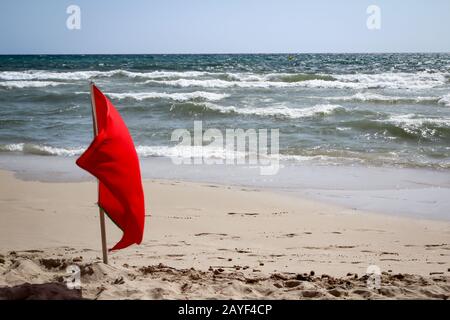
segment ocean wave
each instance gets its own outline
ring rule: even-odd
[[[217,101],[225,98],[230,95],[217,93],[198,91],[194,92],[178,93],[154,92],[147,92],[125,93],[107,93],[107,96],[117,99],[131,99],[135,100],[140,101],[148,99],[169,99],[177,101],[186,101],[199,99],[202,100]]]
[[[360,157],[360,155],[355,152],[353,153],[342,151],[330,152],[332,151],[316,152],[312,152],[303,150],[298,152],[301,154],[280,154],[279,159],[283,161],[300,162],[314,162],[315,165],[319,164],[328,165],[353,164],[357,163],[362,164],[366,162],[366,159]]]
[[[206,159],[219,159],[223,160],[234,159],[245,159],[249,157],[249,152],[238,151],[236,150],[213,146],[183,146],[178,145],[174,146],[138,146],[136,149],[139,155],[145,157],[158,157],[183,158],[195,158],[202,157]],[[338,157],[334,157],[326,155],[301,155],[279,154],[269,154],[271,153],[263,155],[261,154],[257,157],[265,159],[292,160],[298,161],[327,160],[334,160],[335,164],[339,163],[338,161]]]
[[[312,162],[316,165],[335,165],[356,164],[383,165],[387,164],[411,167],[415,167],[450,168],[450,162],[446,161],[433,160],[426,157],[411,159],[406,158],[395,152],[381,153],[376,154],[372,153],[344,150],[323,149],[319,148],[307,149],[301,149],[295,150],[283,150],[278,154],[257,155],[261,158],[268,159],[277,159],[281,161],[300,162]],[[154,157],[161,157],[181,159],[191,158],[216,159],[224,160],[233,159],[248,159],[249,155],[248,151],[239,151],[213,146],[182,146],[178,145],[172,146],[157,145],[153,146],[143,145],[138,145],[136,148],[138,155],[143,158]],[[33,144],[29,143],[18,143],[14,144],[0,145],[0,152],[22,153],[27,154],[45,156],[57,156],[70,157],[77,156],[83,153],[86,148],[64,148]]]
[[[208,146],[201,147],[195,146],[161,146],[153,146],[139,145],[135,147],[138,155],[142,157],[170,157],[183,158],[200,157],[222,159],[226,159],[232,156],[245,158],[248,154],[244,152],[233,152],[232,154],[223,148]],[[64,148],[28,143],[18,143],[14,144],[0,145],[0,152],[18,152],[31,155],[52,156],[58,156],[69,157],[81,155],[86,148]]]
[[[313,80],[334,81],[337,79],[330,75],[309,74],[280,74],[282,75],[278,75],[274,76],[274,78],[284,82],[300,82]]]
[[[384,152],[365,152],[345,150],[317,148],[313,150],[309,149],[300,149],[295,151],[295,154],[289,153],[279,155],[279,159],[283,161],[298,162],[310,162],[316,165],[352,165],[357,164],[375,166],[385,166],[387,165],[412,168],[429,168],[450,169],[450,161],[432,159],[424,155],[417,156],[412,159],[403,154],[404,150]]]
[[[291,82],[299,82],[311,80],[322,80],[331,81],[336,80],[332,75],[318,74],[294,73],[270,73],[266,74],[244,73],[226,73],[225,79],[233,81],[266,81]]]
[[[409,135],[416,137],[424,138],[428,138],[439,137],[447,139],[450,134],[450,118],[446,117],[437,118],[433,118],[421,117],[417,115],[413,114],[406,114],[402,115],[392,115],[386,119],[380,120],[375,120],[380,122],[387,123],[399,128]]]
[[[438,101],[440,101],[441,97],[427,97],[423,96],[413,97],[391,96],[387,96],[380,94],[373,93],[367,92],[361,92],[350,96],[330,97],[325,98],[326,100],[339,101],[351,101],[362,102],[385,103],[442,103]]]
[[[237,81],[229,81],[218,79],[178,79],[176,80],[148,80],[144,83],[148,84],[165,85],[187,88],[185,87],[192,87],[215,88],[229,88],[233,87],[252,88],[267,88],[271,86],[279,86],[277,87],[291,86],[288,84],[284,85],[281,83],[275,83],[260,81],[249,81],[245,82]]]
[[[140,145],[136,146],[136,151],[140,157],[146,158],[151,157],[163,157],[181,159],[195,158],[214,159],[219,159],[223,160],[232,159],[244,159],[248,158],[249,154],[248,152],[237,151],[219,147],[211,146],[185,146],[177,145],[171,146],[157,145],[155,146]],[[50,156],[57,156],[70,157],[77,156],[83,153],[86,148],[60,148],[48,146],[26,143],[18,143],[16,144],[0,145],[0,152],[18,152],[31,155]],[[280,155],[266,155],[265,158],[273,157],[277,157]]]
[[[45,81],[2,81],[4,82],[0,82],[0,87],[4,87],[8,89],[21,88],[34,88],[51,87],[66,84],[61,82]]]
[[[441,86],[447,83],[446,74],[442,73],[416,72],[418,73],[390,73],[368,74],[357,74],[333,75],[333,77],[340,81],[358,83],[368,88],[379,88],[402,89],[427,89]]]
[[[291,81],[261,80],[249,80],[243,81],[215,79],[187,79],[165,80],[149,80],[145,81],[146,84],[165,85],[181,87],[225,88],[239,87],[240,88],[290,88],[294,87],[305,88],[344,89],[352,89],[356,90],[371,89],[412,89],[419,90],[442,86],[446,83],[445,77],[441,75],[434,77],[436,78],[419,77],[415,74],[411,74],[409,78],[404,76],[399,78],[401,81],[394,77],[390,81],[388,76],[385,80],[382,76],[378,77],[371,75],[364,75],[364,77],[360,77],[352,75],[333,75],[335,80],[314,79],[298,81]]]
[[[115,69],[117,70],[104,71],[92,70],[84,71],[62,72],[43,70],[12,71],[6,71],[0,72],[0,80],[87,80],[95,78],[107,78],[115,76],[122,76],[132,78],[142,78],[151,79],[181,77],[191,78],[209,74],[208,72],[192,71],[185,71],[181,72],[167,71],[138,72],[134,72],[121,69]]]
[[[449,94],[442,96],[438,101],[438,103],[443,104],[450,107],[450,94]]]
[[[39,145],[30,143],[18,143],[12,144],[0,145],[0,151],[5,152],[19,152],[27,154],[42,155],[47,155],[68,156],[73,156],[81,154],[85,149],[83,148],[62,148],[43,145]]]
[[[37,80],[86,80],[98,78],[107,78],[115,76],[147,80],[146,83],[184,87],[227,88],[231,87],[254,88],[265,88],[276,87],[280,88],[291,87],[324,88],[351,89],[372,89],[376,88],[401,89],[427,89],[441,86],[448,83],[448,74],[444,73],[417,72],[413,73],[404,73],[352,74],[311,74],[279,73],[246,73],[191,71],[162,71],[140,72],[118,69],[105,71],[94,70],[65,72],[43,70],[7,71],[0,72],[0,80],[14,81]]]
[[[362,89],[367,87],[363,84],[339,81],[317,80],[307,80],[300,82],[265,81],[229,81],[218,79],[178,79],[176,80],[148,80],[144,83],[166,86],[166,85],[185,88],[190,87],[217,88],[230,88],[234,87],[245,88],[290,88],[295,87],[318,88],[356,89]]]
[[[163,71],[141,72],[134,72],[126,71],[122,70],[121,72],[125,75],[131,78],[145,78],[149,79],[166,78],[192,78],[210,75],[214,76],[220,73],[215,73],[199,71]]]
[[[221,159],[223,160],[232,158],[233,159],[239,158],[240,159],[245,159],[249,154],[245,152],[234,151],[230,151],[224,148],[219,147],[207,146],[183,146],[177,145],[175,146],[138,146],[136,149],[139,155],[145,157],[159,157],[182,158],[192,158],[201,157],[211,159]]]
[[[29,70],[27,71],[6,71],[0,72],[0,79],[5,80],[87,80],[95,77],[102,76],[109,77],[113,75],[118,73],[120,71],[104,71],[106,72],[98,71],[85,71],[63,72],[57,72],[42,70]]]
[[[403,124],[414,126],[422,126],[428,124],[443,126],[450,126],[450,118],[445,117],[437,118],[428,118],[418,117],[417,115],[413,114],[406,114],[404,115],[393,115],[388,118],[387,121],[394,123],[398,123]]]
[[[194,107],[198,108],[198,106],[202,107],[202,108],[228,114],[229,113],[247,115],[252,115],[264,117],[274,117],[289,118],[293,119],[327,115],[331,114],[340,110],[345,110],[345,108],[339,105],[324,104],[316,105],[312,107],[302,108],[292,108],[280,106],[281,107],[264,107],[266,108],[246,107],[240,108],[233,106],[223,106],[211,103],[206,103],[201,105],[194,105]],[[175,109],[177,106],[175,105],[171,108]]]

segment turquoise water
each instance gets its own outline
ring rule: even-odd
[[[282,159],[296,163],[333,164],[359,164],[363,165],[450,168],[450,54],[303,54],[281,55],[123,55],[49,56],[0,56],[0,156],[12,154],[22,155],[33,154],[69,157],[79,155],[92,139],[92,127],[90,115],[89,81],[94,81],[112,100],[129,126],[141,157],[184,156],[186,151],[173,147],[170,137],[175,128],[193,129],[193,120],[203,120],[203,128],[278,128],[280,132],[280,152]],[[211,149],[211,156],[217,157],[217,153]]]

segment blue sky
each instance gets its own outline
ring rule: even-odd
[[[450,52],[450,0],[312,0],[308,1],[296,0],[111,0],[69,0],[0,0],[0,54],[22,54],[45,53],[68,54],[85,53],[224,53],[321,52]],[[66,26],[66,8],[73,3],[81,8],[81,30],[69,30]],[[368,5],[377,4],[381,10],[381,30],[369,30],[366,25]]]

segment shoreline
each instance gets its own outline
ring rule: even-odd
[[[450,221],[449,209],[450,205],[450,171],[425,168],[383,167],[372,167],[357,165],[316,165],[309,163],[294,164],[283,162],[278,174],[273,176],[260,176],[258,167],[253,167],[230,165],[174,165],[170,158],[160,157],[141,158],[141,172],[144,180],[155,180],[215,184],[226,187],[227,186],[251,188],[304,198],[333,205],[342,206],[349,209],[379,213],[389,215],[440,221]],[[57,182],[78,182],[95,181],[92,177],[76,166],[74,157],[65,157],[21,155],[0,155],[0,170],[12,171],[18,179],[26,181]]]

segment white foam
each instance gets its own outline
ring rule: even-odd
[[[337,81],[315,80],[310,80],[299,82],[295,82],[265,81],[227,81],[219,79],[178,79],[176,80],[149,80],[144,83],[184,87],[192,87],[215,88],[229,88],[233,87],[248,88],[281,88],[298,87],[321,88],[338,88],[342,89],[346,88],[351,89],[359,89],[365,87],[357,83],[348,83]]]
[[[432,73],[428,72],[406,73],[399,73],[387,72],[389,73],[369,74],[343,74],[339,75],[331,74],[317,74],[316,77],[330,77],[330,79],[314,79],[306,80],[279,86],[294,86],[314,88],[331,88],[354,89],[388,88],[397,89],[424,89],[436,87],[446,84],[448,73]],[[227,73],[230,79],[246,82],[278,82],[274,81],[283,77],[295,76],[295,74],[285,73],[253,74],[249,73]]]
[[[315,166],[316,164],[331,165],[338,165],[344,163],[364,163],[364,159],[359,158],[355,156],[355,157],[334,156],[322,155],[290,155],[280,154],[279,159],[283,161],[308,162],[313,162]]]
[[[419,81],[403,82],[377,82],[373,81],[363,82],[343,80],[328,80],[316,79],[297,82],[265,81],[229,81],[218,79],[179,79],[175,80],[148,80],[144,83],[184,87],[224,88],[238,87],[243,88],[293,88],[291,87],[342,89],[354,89],[354,90],[382,88],[401,89],[425,89],[435,87],[443,84],[444,83],[436,82],[428,83]]]
[[[439,97],[430,97],[420,96],[416,97],[396,96],[387,96],[379,94],[367,92],[360,92],[350,96],[331,97],[327,97],[326,100],[341,101],[357,101],[366,102],[370,101],[377,102],[400,102],[404,101],[407,102],[411,101],[416,103],[425,102],[434,102],[439,100]]]
[[[205,106],[212,110],[216,110],[223,113],[235,113],[247,115],[270,116],[276,116],[290,118],[301,118],[310,117],[318,115],[324,115],[331,114],[337,110],[344,109],[341,105],[323,104],[316,105],[312,107],[302,108],[275,107],[255,108],[247,107],[241,108],[237,108],[233,106],[222,106],[210,103]]]
[[[223,148],[207,146],[200,147],[196,146],[152,146],[138,145],[136,148],[138,155],[144,157],[172,157],[185,158],[198,157],[222,159],[226,159],[232,155]],[[36,155],[71,156],[77,156],[83,153],[86,148],[63,148],[27,143],[17,143],[15,144],[0,145],[0,151],[19,152]],[[232,156],[235,157],[246,157],[245,153],[234,152]]]
[[[85,71],[61,72],[43,70],[9,71],[0,72],[0,80],[86,80],[99,77],[109,77],[120,75],[131,78],[151,79],[146,83],[163,84],[167,85],[185,87],[227,88],[232,87],[254,88],[285,87],[329,88],[346,89],[363,89],[380,88],[403,89],[427,89],[444,85],[446,81],[446,73],[432,73],[428,72],[408,73],[353,74],[337,75],[331,75],[335,80],[314,79],[296,82],[289,82],[277,81],[283,76],[293,76],[288,73],[269,73],[265,74],[249,73],[225,73],[198,71],[161,71],[139,72],[117,69],[118,70],[104,71],[93,70]],[[227,76],[231,81],[217,79],[223,75]],[[206,77],[209,79],[197,79],[200,77]]]
[[[446,106],[450,106],[450,94],[449,94],[442,96],[438,101],[438,103],[443,104]]]
[[[369,74],[359,74],[337,75],[333,75],[333,77],[341,81],[357,83],[366,88],[380,88],[403,89],[427,89],[444,85],[446,82],[445,74],[439,73],[417,72],[419,73],[391,73]]]
[[[15,144],[9,144],[0,146],[0,151],[20,152],[39,155],[47,155],[68,156],[72,156],[81,154],[85,149],[83,148],[61,148],[42,145],[39,145],[27,143],[19,143]]]
[[[406,126],[420,127],[427,124],[433,124],[445,126],[450,126],[450,118],[445,117],[435,118],[422,118],[416,116],[418,115],[410,114],[407,114],[403,115],[393,115],[389,117],[388,121],[392,123],[401,124],[408,125]]]
[[[225,74],[229,79],[233,80],[242,81],[267,81],[286,82],[290,81],[284,81],[283,78],[295,77],[299,76],[300,80],[291,82],[302,82],[313,80],[314,77],[317,77],[317,80],[322,80],[328,81],[320,78],[325,77],[329,78],[328,82],[329,81],[332,81],[333,77],[332,75],[322,74],[317,74],[295,73],[268,73],[264,74],[246,73],[231,73],[229,72]],[[303,75],[304,79],[302,81],[301,79]],[[306,78],[311,77],[309,80]]]
[[[117,73],[119,71],[110,71],[106,72],[96,71],[85,71],[63,72],[56,72],[41,70],[30,70],[21,72],[15,71],[10,71],[0,72],[0,79],[5,80],[87,80],[100,75],[107,76],[111,76]]]
[[[137,78],[135,77],[152,79],[163,78],[180,78],[178,77],[193,78],[208,75],[216,75],[213,73],[197,71],[184,71],[180,72],[174,71],[164,71],[142,72],[138,72],[122,71],[123,74],[131,78]]]
[[[228,72],[226,74],[229,79],[237,81],[265,81],[269,80],[272,76],[272,74],[265,74],[267,75],[262,74],[244,73],[232,73]]]
[[[229,96],[226,94],[222,94],[209,92],[199,91],[194,91],[196,92],[178,93],[154,92],[147,92],[125,93],[108,93],[107,95],[112,98],[121,99],[133,99],[139,101],[150,99],[169,99],[179,101],[186,101],[196,99],[202,99],[212,101],[218,101]]]
[[[178,146],[138,146],[136,149],[139,155],[144,157],[153,156],[160,156],[175,158],[192,158],[199,157],[215,159],[226,159],[231,157],[236,158],[245,158],[246,154],[237,152],[230,153],[224,148],[208,146]]]
[[[211,159],[244,159],[248,156],[248,152],[232,151],[231,152],[225,148],[212,146],[182,146],[178,145],[172,146],[155,146],[137,145],[136,151],[140,157],[159,157],[182,158],[194,158],[199,157]],[[86,148],[62,148],[26,143],[18,143],[16,144],[0,145],[0,151],[19,152],[30,154],[46,156],[61,156],[68,157],[77,156],[83,153]]]
[[[192,87],[215,88],[228,88],[237,86],[246,87],[250,87],[250,83],[235,81],[227,81],[219,79],[207,79],[203,80],[193,79],[179,79],[175,80],[149,80],[144,83],[150,84],[154,84],[174,86],[183,87]],[[255,82],[255,86],[263,86],[267,88],[268,84],[263,82]]]
[[[414,135],[418,134],[425,138],[435,136],[436,132],[436,128],[430,128],[430,125],[445,127],[450,127],[450,118],[429,118],[419,117],[413,114],[407,114],[403,115],[394,115],[390,116],[387,120],[378,120],[378,121],[391,123],[396,126],[403,129],[406,132]]]
[[[6,71],[0,72],[0,79],[3,80],[86,80],[98,77],[111,77],[117,75],[122,75],[131,78],[146,78],[150,79],[155,78],[188,77],[186,78],[197,77],[208,74],[205,72],[193,71],[177,72],[165,71],[143,72],[135,72],[119,69],[115,70],[107,71],[100,71],[96,70],[88,71],[59,72],[43,70],[12,71]]]
[[[56,86],[66,84],[61,82],[43,81],[2,81],[4,82],[0,82],[0,87],[5,87],[10,89],[17,88],[39,88],[43,87]]]

